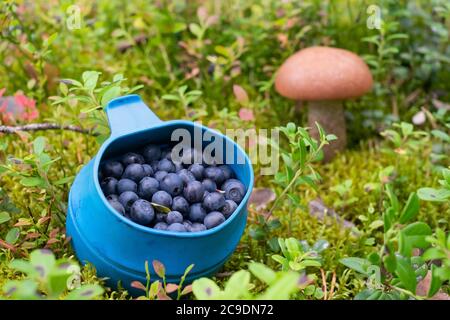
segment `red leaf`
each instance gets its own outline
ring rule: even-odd
[[[235,96],[237,101],[242,105],[244,105],[248,103],[249,98],[247,93],[241,86],[237,85],[233,85],[233,92]]]
[[[244,121],[253,121],[254,119],[254,115],[252,110],[247,108],[241,108],[239,111],[239,118]]]
[[[146,288],[141,282],[137,281],[132,281],[131,283],[131,287],[145,291],[146,291]]]
[[[153,267],[157,275],[161,278],[163,278],[165,275],[165,268],[163,264],[159,261],[157,260],[153,260],[152,265],[153,263]]]
[[[169,283],[166,286],[166,291],[167,293],[171,293],[177,290],[178,289],[178,285]]]

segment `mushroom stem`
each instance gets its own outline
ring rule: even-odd
[[[311,129],[311,134],[315,139],[319,140],[319,134],[315,122],[320,124],[327,134],[332,134],[336,135],[338,139],[325,146],[323,150],[324,152],[324,162],[329,162],[334,157],[336,153],[345,149],[346,143],[346,131],[344,111],[343,106],[341,101],[309,101],[308,120],[308,125]]]

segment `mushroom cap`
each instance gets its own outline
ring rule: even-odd
[[[373,82],[372,76],[368,67],[364,61],[357,55],[349,51],[343,49],[327,47],[311,47],[299,51],[287,59],[279,69],[276,76],[275,83],[275,87],[279,94],[288,98],[299,100],[308,100],[312,101],[323,100],[340,100],[359,97],[371,89]]]

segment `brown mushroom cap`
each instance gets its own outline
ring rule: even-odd
[[[373,83],[372,76],[368,67],[362,59],[357,55],[349,51],[337,48],[325,47],[311,47],[299,51],[287,59],[279,69],[275,81],[275,87],[279,94],[291,99],[315,101],[320,100],[341,100],[359,97],[371,89]]]

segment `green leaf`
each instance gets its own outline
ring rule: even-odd
[[[248,286],[250,282],[250,273],[245,270],[239,270],[233,274],[227,282],[225,287],[224,292],[228,300],[229,299],[238,299],[244,297],[248,294]]]
[[[426,248],[431,244],[426,240],[427,236],[431,235],[432,231],[430,227],[425,223],[421,222],[415,222],[415,223],[408,225],[400,231],[399,242],[399,251],[405,256],[410,256],[413,248],[422,248],[422,249]]]
[[[416,216],[419,211],[419,198],[415,192],[414,192],[410,194],[406,204],[401,213],[399,221],[402,225],[403,224],[412,219]]]
[[[84,83],[84,87],[87,89],[92,91],[96,86],[98,81],[99,75],[102,73],[95,71],[87,71],[82,74],[82,78]]]
[[[441,202],[445,202],[449,197],[450,199],[450,190],[446,189],[423,188],[422,188],[420,188],[417,193],[419,198],[426,201]]]
[[[180,101],[180,98],[178,96],[170,94],[165,94],[167,95],[163,95],[161,98],[164,100],[175,101]]]
[[[300,277],[297,273],[293,272],[286,272],[279,278],[274,282],[272,284],[258,299],[265,300],[286,300],[294,293],[299,290],[298,282]]]
[[[395,255],[393,251],[392,250],[390,254],[383,257],[383,262],[385,267],[390,273],[394,273],[397,267],[397,260]]]
[[[417,282],[415,272],[412,266],[411,267],[410,259],[402,256],[401,255],[397,255],[397,262],[396,273],[400,280],[403,286],[408,290],[413,293],[417,292],[416,291]]]
[[[347,267],[356,271],[360,273],[368,275],[367,274],[367,268],[371,265],[369,261],[366,259],[355,257],[351,257],[347,258],[343,258],[339,260],[339,262]]]
[[[20,182],[21,184],[26,187],[32,187],[45,186],[45,180],[40,177],[25,177],[20,180]]]
[[[88,284],[74,290],[67,295],[66,299],[69,300],[90,300],[102,294],[103,294],[104,290],[102,287],[96,284]]]
[[[194,34],[197,38],[200,38],[202,34],[202,31],[199,25],[195,23],[191,23],[190,25],[189,23],[189,29],[193,35]]]
[[[192,289],[195,296],[197,300],[211,300],[217,298],[221,291],[220,289],[215,282],[210,279],[206,278],[201,278],[199,279],[194,281],[192,285]]]
[[[37,137],[33,142],[33,148],[34,152],[36,155],[40,155],[44,150],[46,142],[46,138],[41,136],[39,137]]]
[[[391,207],[392,207],[395,213],[397,213],[399,210],[399,204],[398,199],[394,192],[391,184],[387,184],[385,188],[386,188],[386,192],[390,200]]]
[[[0,224],[4,223],[10,220],[11,218],[8,212],[4,211],[0,212]]]
[[[432,264],[431,267],[431,280],[429,289],[428,293],[428,297],[431,297],[435,295],[439,290],[442,284],[442,280],[439,276],[437,272],[438,268],[436,265]]]
[[[110,88],[103,94],[101,101],[101,105],[105,107],[107,103],[113,99],[121,95],[121,89],[119,86],[115,86]]]
[[[249,265],[249,269],[251,273],[261,281],[270,285],[276,280],[276,273],[271,269],[265,265],[261,263],[258,263],[254,262]],[[286,260],[282,257],[278,255],[275,255],[271,257],[277,261],[277,259],[273,257],[277,256],[281,258],[280,261]]]
[[[5,241],[10,244],[14,244],[18,239],[20,234],[20,229],[18,228],[14,228],[10,229],[5,238]]]
[[[30,262],[36,270],[39,278],[45,279],[54,267],[56,263],[55,257],[51,251],[47,249],[41,249],[35,250],[30,254]]]

